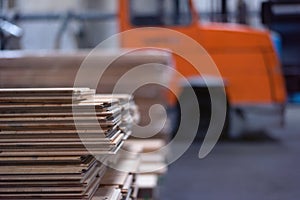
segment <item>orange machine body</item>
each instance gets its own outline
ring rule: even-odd
[[[206,50],[213,60],[218,68],[223,79],[226,83],[227,98],[231,105],[253,105],[257,104],[264,105],[276,104],[280,105],[284,105],[286,98],[283,76],[282,76],[280,63],[271,39],[271,34],[265,30],[259,30],[242,25],[226,24],[219,23],[201,24],[199,22],[198,16],[191,0],[188,0],[190,6],[192,19],[188,26],[163,26],[166,28],[174,30],[186,35],[200,44]],[[196,58],[201,62],[201,56],[203,56],[185,44],[179,41],[175,42],[168,42],[171,36],[164,32],[150,30],[138,30],[129,36],[121,37],[121,46],[125,48],[140,47],[148,46],[171,49],[175,51],[183,49]],[[132,30],[141,26],[134,26],[131,22],[129,0],[120,0],[119,11],[119,17],[120,31]],[[177,55],[174,54],[177,70],[186,77],[197,76],[214,75],[209,73],[209,69],[204,71],[200,74],[193,68],[189,62]]]
[[[215,23],[200,25],[199,21],[195,10],[190,0],[190,7],[192,11],[192,19],[190,24],[186,26],[167,26],[165,27],[179,32],[184,34],[198,42],[209,54],[218,68],[227,86],[227,93],[230,103],[234,104],[253,103],[260,103],[264,104],[275,103],[279,103],[283,104],[286,100],[286,96],[283,77],[281,71],[280,64],[270,36],[269,32],[262,30],[257,30],[247,26],[228,24]],[[121,43],[121,47],[141,47],[148,46],[171,49],[176,51],[183,48],[201,62],[201,56],[184,44],[177,42],[166,42],[171,41],[170,36],[163,33],[142,30],[140,32],[135,30],[135,35],[131,34],[122,38]],[[130,30],[138,27],[131,24],[130,19],[129,0],[120,0],[120,8],[119,17],[120,25],[120,31]],[[186,61],[179,56],[175,56],[177,70],[186,77],[198,75],[200,74]]]

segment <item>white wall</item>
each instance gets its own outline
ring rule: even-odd
[[[74,11],[87,12],[91,11],[109,13],[116,13],[118,2],[118,0],[25,0],[16,0],[16,9],[26,13],[60,13],[68,11]],[[97,45],[101,41],[117,32],[118,28],[118,22],[111,20],[113,21],[99,22],[86,22],[82,23],[74,22],[70,23],[60,42],[60,48],[65,49],[73,49],[78,47],[92,47]],[[26,49],[53,49],[55,46],[55,39],[62,22],[60,21],[37,21],[31,22],[22,22],[18,24],[24,29],[25,33],[21,41],[21,46]],[[206,13],[210,11],[213,3],[216,3],[221,0],[194,0],[196,6],[201,13]],[[249,7],[250,11],[258,11],[262,0],[247,0],[246,2]],[[236,8],[236,4],[237,0],[228,0],[228,8],[230,12],[234,12]],[[77,41],[75,36],[79,29],[82,28],[84,34],[79,43]],[[260,26],[260,21],[257,17],[251,20],[251,25]],[[112,46],[118,46],[118,41],[117,40]]]
[[[25,12],[44,12],[53,11],[51,12],[59,11],[63,11],[67,9],[70,10],[74,10],[78,9],[78,2],[81,0],[16,0],[16,4],[17,8]]]
[[[81,24],[84,31],[84,36],[80,40],[80,47],[86,48],[90,48],[95,46],[97,45],[102,41],[106,39],[114,34],[118,32],[118,22],[115,20],[107,20],[105,21],[104,21],[85,22]],[[117,12],[118,5],[118,1],[116,0],[81,0],[82,8],[87,11],[98,12],[102,13],[111,14],[111,13],[116,14]],[[118,46],[118,41],[114,41],[114,43],[110,46],[114,47]]]
[[[205,13],[211,11],[212,6],[213,7],[216,8],[216,3],[220,2],[222,0],[193,0],[196,6],[201,15],[201,13]],[[245,0],[246,3],[250,12],[254,13],[255,12],[259,13],[261,4],[264,0]],[[237,3],[238,0],[227,0],[228,4],[228,11],[233,13],[234,12],[236,11]],[[250,23],[253,26],[259,27],[261,26],[260,21],[257,17],[260,17],[258,16],[251,18]],[[207,21],[210,19],[205,17],[207,16],[204,16],[202,20]],[[232,19],[231,20],[232,22],[236,22]]]
[[[24,13],[39,13],[43,14],[48,13],[63,13],[69,11],[84,13],[85,12],[116,13],[117,4],[117,0],[25,0],[16,0],[16,9]],[[97,45],[98,43],[116,32],[117,27],[116,22],[112,21],[104,22],[82,22],[73,21],[68,24],[67,28],[63,35],[61,42],[59,43],[61,49],[74,49],[78,47],[78,44],[82,47],[92,47]],[[58,32],[62,24],[62,20],[58,21],[52,21],[21,21],[19,24],[25,33],[21,41],[21,46],[25,49],[55,49],[55,43]],[[83,28],[84,37],[80,39],[79,43],[77,43],[76,34]]]

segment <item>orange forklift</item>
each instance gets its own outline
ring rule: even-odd
[[[284,113],[286,98],[285,86],[280,63],[273,44],[270,33],[266,30],[259,30],[243,25],[219,23],[209,23],[203,24],[199,23],[199,18],[192,0],[119,0],[119,19],[120,31],[125,31],[143,27],[161,27],[170,29],[182,33],[199,43],[208,53],[215,63],[219,70],[226,87],[226,96],[228,104],[227,115],[222,136],[225,138],[238,136],[236,134],[242,131],[259,130],[278,125],[283,125],[284,119]],[[128,48],[151,47],[170,49],[175,52],[183,48],[193,57],[201,62],[201,57],[200,53],[191,48],[179,40],[175,42],[172,40],[172,36],[158,30],[144,29],[135,29],[134,34],[126,35],[121,38],[121,48]],[[209,109],[211,105],[207,88],[211,87],[209,81],[200,85],[198,81],[194,88],[199,101],[201,114],[206,111],[208,113],[201,116],[201,120],[205,122],[205,118],[209,118],[211,114]],[[200,74],[186,59],[174,54],[177,70],[187,78],[195,79],[195,77],[200,80],[206,76],[211,76],[211,74],[202,73]],[[169,106],[177,115],[175,122],[178,117],[178,106],[171,94],[169,100]],[[175,83],[180,87],[179,80]],[[205,130],[205,125],[201,128]]]
[[[266,30],[258,30],[248,26],[224,23],[209,23],[201,24],[194,3],[201,0],[119,0],[118,20],[120,32],[131,30],[136,29],[133,34],[125,34],[120,40],[122,48],[158,47],[176,52],[183,50],[192,58],[201,64],[203,60],[203,55],[185,43],[175,38],[167,32],[156,29],[137,29],[135,28],[152,27],[166,28],[180,33],[194,40],[204,48],[212,59],[220,72],[222,80],[221,88],[225,83],[226,89],[226,99],[228,106],[223,135],[224,137],[233,136],[242,131],[253,129],[257,130],[279,125],[283,125],[286,96],[285,86],[280,63],[272,41],[270,32]],[[208,89],[216,86],[216,81],[200,81],[206,77],[214,77],[210,72],[209,66],[200,73],[196,70],[189,61],[184,58],[174,54],[176,70],[189,80],[195,90],[200,108],[201,120],[206,127],[206,121],[211,117],[211,102]],[[178,103],[173,95],[169,95],[170,118],[174,116],[175,129],[180,116]],[[86,16],[77,15],[69,12],[66,19],[87,20],[103,20],[103,15],[98,16],[90,13]],[[62,17],[54,15],[36,16],[27,15],[15,15],[14,20],[22,20],[22,16],[25,16],[25,20],[48,19],[61,19]],[[184,91],[179,79],[175,77],[171,88],[177,88],[178,95],[184,98]],[[64,25],[60,30],[65,30]]]

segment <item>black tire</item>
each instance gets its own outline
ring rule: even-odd
[[[205,137],[207,132],[211,117],[211,102],[209,93],[207,87],[193,87],[193,89],[197,97],[199,107],[201,112],[200,117],[197,134],[196,136],[196,140],[202,142]],[[181,120],[181,106],[178,101],[175,106],[173,108],[169,109],[170,111],[171,127],[171,138],[175,137],[176,134],[178,130]],[[230,110],[229,103],[227,100],[227,107],[226,116],[223,129],[220,138],[222,140],[226,140],[230,139],[229,135],[230,121]],[[185,92],[184,89],[180,97],[180,102],[184,102],[189,100],[185,100]],[[183,104],[182,109],[185,109]]]
[[[230,114],[231,110],[230,108],[230,104],[227,99],[227,106],[225,120],[222,132],[220,138],[220,140],[230,140]]]

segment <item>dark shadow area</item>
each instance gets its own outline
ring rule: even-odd
[[[242,134],[238,137],[234,139],[229,139],[225,141],[240,142],[247,142],[252,143],[250,142],[257,143],[280,143],[280,142],[279,138],[274,137],[271,133],[265,130],[260,130],[256,131],[249,131],[241,133]]]

